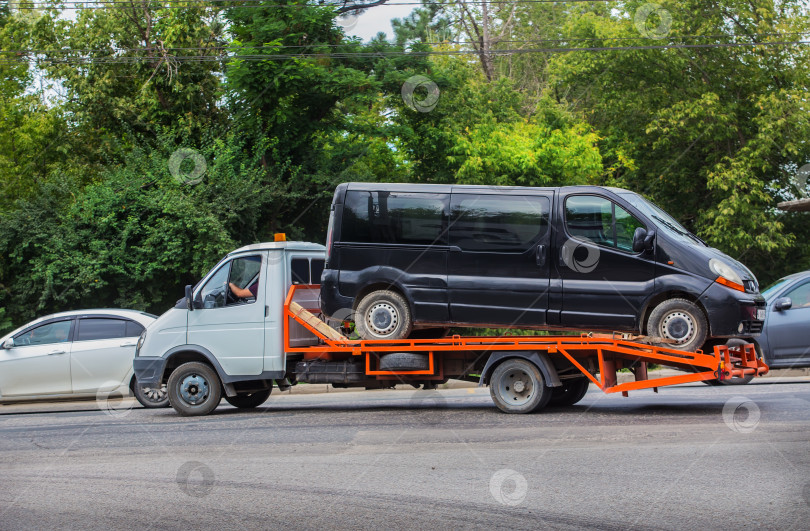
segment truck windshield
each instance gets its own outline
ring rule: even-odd
[[[683,242],[695,245],[706,246],[706,243],[700,238],[690,232],[662,209],[635,193],[624,193],[620,196],[648,217],[654,222],[656,226],[664,230],[670,235]]]

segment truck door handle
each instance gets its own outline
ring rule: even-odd
[[[55,349],[48,352],[48,355],[57,355],[66,353],[66,351],[65,350]]]
[[[545,245],[539,244],[536,248],[536,264],[539,266],[544,266],[546,262],[547,254],[547,249]]]

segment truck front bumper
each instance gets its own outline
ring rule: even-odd
[[[133,363],[133,367],[136,378],[139,384],[144,385],[150,385],[154,386],[160,384],[163,376],[166,363],[166,359],[161,357],[135,357]]]

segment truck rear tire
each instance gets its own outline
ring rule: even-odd
[[[198,362],[189,362],[181,365],[172,372],[168,381],[168,393],[171,406],[182,416],[198,416],[205,415],[211,412],[219,405],[222,395],[222,389],[221,382],[215,370],[209,365]]]
[[[370,340],[381,339],[391,340],[407,338],[411,332],[413,324],[409,305],[403,296],[396,292],[389,290],[378,290],[365,295],[358,304],[355,315],[355,330],[362,339]]]
[[[226,401],[233,406],[242,409],[252,409],[257,407],[264,403],[269,398],[272,389],[268,389],[259,391],[251,393],[239,393],[233,397],[224,396]]]
[[[650,314],[647,323],[647,334],[659,338],[677,341],[673,343],[667,342],[656,343],[661,347],[693,352],[700,348],[705,343],[708,332],[708,323],[703,311],[694,303],[685,299],[675,298],[663,302],[654,308]]]
[[[498,408],[507,413],[530,413],[541,409],[546,406],[552,395],[552,388],[547,387],[539,368],[529,361],[522,359],[508,359],[497,366],[493,372],[489,382],[491,397]]]
[[[585,397],[589,387],[590,381],[587,377],[562,381],[562,386],[552,388],[552,393],[548,405],[553,406],[570,406],[576,404]]]

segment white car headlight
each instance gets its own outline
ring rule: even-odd
[[[737,272],[729,265],[725,262],[715,258],[709,260],[709,269],[727,282],[720,282],[727,286],[740,291],[744,291],[744,288],[742,280]],[[729,285],[730,283],[734,285]]]
[[[138,356],[141,349],[145,340],[146,334],[146,330],[144,330],[139,337],[138,341],[137,342],[135,352],[135,356]]]

